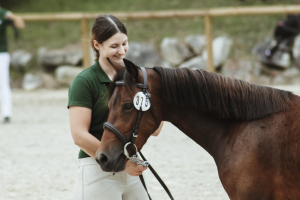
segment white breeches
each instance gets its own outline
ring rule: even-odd
[[[79,163],[78,168],[76,181],[74,190],[75,200],[150,200],[138,176],[131,176],[124,171],[118,172],[113,175],[109,172],[104,172],[94,158],[89,157],[85,158],[79,159]]]
[[[9,73],[10,57],[9,53],[5,53],[0,53],[0,98],[2,114],[3,117],[10,117],[11,115],[12,109],[11,90],[9,80]]]

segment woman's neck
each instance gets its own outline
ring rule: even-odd
[[[99,60],[98,60],[101,67],[105,73],[106,73],[110,80],[112,80],[114,76],[116,73],[115,69],[113,67],[106,59],[104,60],[99,58]]]

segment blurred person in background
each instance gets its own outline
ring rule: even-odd
[[[127,31],[123,23],[115,17],[111,15],[101,15],[96,19],[92,29],[92,35],[91,44],[96,54],[95,64],[82,72],[75,78],[69,90],[69,99],[68,103],[71,133],[75,144],[80,147],[77,177],[75,183],[74,194],[76,200],[131,200],[135,199],[140,200],[150,199],[138,176],[147,168],[128,160],[124,171],[115,173],[107,172],[103,171],[95,159],[95,154],[100,144],[100,141],[104,130],[103,125],[107,120],[109,111],[107,97],[108,85],[113,79],[116,72],[112,65],[108,62],[107,57],[113,62],[121,65],[129,47],[128,42]],[[161,131],[161,127],[152,135],[156,135]]]
[[[22,18],[18,16],[13,14],[12,12],[0,7],[0,100],[1,104],[2,116],[4,119],[4,123],[9,123],[10,121],[11,116],[12,112],[12,105],[11,92],[9,80],[9,72],[10,60],[10,56],[8,52],[8,44],[6,36],[6,30],[7,26],[12,25],[14,28],[16,34],[17,27],[18,28],[24,28],[25,24]]]
[[[288,15],[287,15],[285,20],[279,21],[274,31],[274,38],[275,40],[271,45],[265,52],[265,55],[269,58],[271,58],[275,52],[279,49],[291,52],[294,40],[296,37],[300,32],[300,15],[290,14]]]

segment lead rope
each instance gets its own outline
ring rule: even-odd
[[[168,188],[159,176],[151,165],[150,163],[148,166],[150,170],[159,182],[161,185],[165,190],[169,196],[171,200],[175,200],[174,199],[171,193]],[[140,155],[144,161],[148,161],[146,159],[141,152],[140,150],[139,153]],[[148,193],[146,186],[146,184],[145,186],[142,180],[142,182],[147,192]],[[149,193],[148,195],[150,199],[151,200],[151,196],[150,198]]]
[[[142,173],[140,176],[139,174],[140,181],[141,179],[142,184],[145,189],[150,200],[152,200],[152,199],[147,189],[144,179]]]

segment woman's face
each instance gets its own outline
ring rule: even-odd
[[[104,59],[103,62],[108,57],[110,60],[119,64],[122,64],[128,49],[129,48],[128,43],[128,36],[122,33],[117,33],[101,44],[99,46],[100,60]]]

